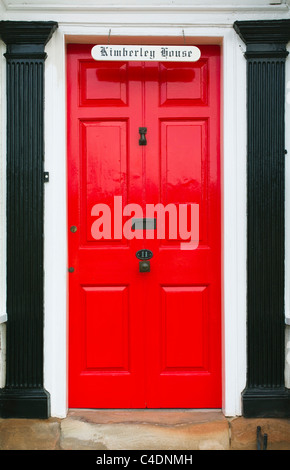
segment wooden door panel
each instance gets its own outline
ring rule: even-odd
[[[151,272],[146,285],[153,307],[147,314],[147,340],[151,346],[147,358],[149,372],[147,394],[147,406],[152,408],[165,407],[217,407],[221,405],[221,275],[220,256],[221,252],[220,167],[219,105],[220,82],[219,47],[202,47],[202,61],[189,68],[178,64],[146,64],[151,80],[145,81],[145,93],[147,98],[145,110],[145,121],[148,126],[146,155],[147,175],[147,199],[152,203],[197,205],[199,209],[198,245],[194,250],[186,249],[181,250],[180,236],[173,240],[148,240],[146,246],[154,253]],[[155,155],[159,148],[159,160]]]
[[[82,312],[84,312],[85,326],[85,338],[83,338],[86,354],[85,359],[84,370],[94,370],[100,373],[105,373],[115,371],[122,371],[129,372],[129,319],[128,286],[83,286],[83,299]]]
[[[162,297],[162,359],[162,373],[172,374],[193,372],[206,371],[208,364],[208,309],[207,286],[163,286],[161,295]]]
[[[159,65],[159,74],[160,78],[159,83],[160,105],[167,106],[189,106],[206,105],[208,98],[208,59],[202,57],[198,62],[191,64],[179,63],[177,68],[175,63],[163,63]]]
[[[180,214],[180,204],[197,204],[201,215],[199,227],[199,243],[206,244],[207,220],[207,173],[208,143],[207,120],[172,120],[165,121],[160,120],[160,142],[161,146],[160,169],[161,176],[160,181],[161,202],[165,205],[174,203],[179,208],[178,215]],[[173,243],[180,242],[185,237],[178,229],[176,239],[170,241]],[[188,211],[188,225],[191,226],[190,215],[190,211]],[[168,244],[168,236],[165,239]]]
[[[125,63],[97,63],[90,60],[79,60],[79,77],[80,106],[128,106],[128,91],[127,87],[128,81],[128,65]]]
[[[137,241],[114,236],[113,223],[111,238],[96,239],[94,230],[101,214],[99,203],[109,209],[112,223],[114,220],[114,196],[122,197],[121,210],[130,202],[140,203],[142,196],[142,159],[138,143],[139,135],[138,129],[142,121],[142,104],[139,99],[142,87],[138,67],[122,63],[107,64],[97,63],[90,57],[91,46],[69,45],[67,69],[68,77],[68,171],[69,177],[68,212],[69,265],[75,269],[69,276],[69,337],[69,407],[129,407],[145,407],[144,339],[142,335],[144,318],[144,311],[140,299],[143,294],[142,278],[138,280],[138,264],[135,255]],[[70,231],[70,226],[76,226],[76,231]],[[135,79],[130,79],[133,72]]]
[[[83,243],[91,242],[97,246],[101,244],[118,244],[122,241],[123,245],[128,243],[122,236],[120,239],[114,237],[113,229],[114,211],[114,196],[122,197],[123,206],[128,200],[128,150],[127,146],[128,132],[128,128],[127,121],[111,120],[90,120],[88,121],[80,121],[80,137],[82,145],[80,155],[82,170],[82,175],[80,191],[82,204],[82,221],[81,228],[86,227]],[[110,215],[110,225],[106,224],[109,230],[99,226],[98,221],[101,209],[107,210]],[[97,238],[97,233],[103,234],[103,238]],[[103,218],[105,220],[105,214]]]
[[[68,225],[69,265],[75,269],[69,275],[69,407],[109,408],[221,407],[221,193],[220,170],[220,48],[213,46],[202,46],[202,59],[195,64],[95,62],[90,55],[91,45],[68,45]],[[198,245],[193,249],[181,248],[181,242],[185,241],[178,230],[175,238],[170,237],[168,213],[164,219],[157,217],[157,228],[130,240],[113,225],[121,213],[113,209],[116,195],[123,211],[131,203],[138,204],[145,217],[147,205],[175,206],[179,223],[181,203],[190,212],[191,205],[198,207]],[[96,229],[100,228],[101,204],[110,210],[111,236],[96,238]],[[153,252],[149,273],[140,273],[136,251],[146,248]],[[147,126],[147,146],[139,146],[139,129]],[[165,225],[163,238],[157,238],[158,229]],[[188,218],[188,230],[193,221]],[[70,231],[71,226],[77,227],[77,231]]]

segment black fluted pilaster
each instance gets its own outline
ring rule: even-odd
[[[286,45],[290,38],[290,20],[277,20],[273,21],[239,21],[233,26],[247,46],[245,56],[247,60],[247,112],[248,134],[247,157],[247,386],[243,393],[243,414],[247,417],[269,417],[290,415],[290,393],[285,387],[284,377],[285,359],[284,265],[285,250],[285,64],[287,54]]]
[[[25,22],[4,21],[0,23],[0,36],[7,46],[6,58],[7,72],[7,317],[7,342],[6,383],[5,388],[0,390],[0,417],[47,418],[49,415],[49,395],[43,386],[43,290],[44,286],[43,259],[43,231],[44,177],[43,173],[44,151],[44,63],[46,56],[44,48],[58,25],[54,22]]]

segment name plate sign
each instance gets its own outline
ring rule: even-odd
[[[150,62],[157,61],[191,62],[195,62],[199,60],[201,55],[200,49],[195,46],[157,46],[135,45],[96,45],[92,48],[91,52],[93,59],[101,61],[146,61]]]

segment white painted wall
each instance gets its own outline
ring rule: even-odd
[[[3,55],[6,50],[6,46],[0,40],[0,388],[4,386],[5,376],[6,342],[6,328],[5,321],[7,320],[6,309],[6,177],[5,179],[6,171],[6,89],[3,85],[6,81],[6,61]],[[1,4],[0,6],[0,14],[1,12]]]
[[[60,27],[55,33],[47,48],[48,55],[45,74],[45,94],[46,98],[45,113],[45,168],[50,174],[50,181],[45,186],[45,218],[44,222],[45,242],[44,264],[45,268],[45,325],[44,350],[45,361],[44,365],[45,387],[51,394],[51,405],[52,415],[61,417],[65,415],[67,404],[67,305],[67,222],[66,199],[67,184],[66,177],[66,98],[65,49],[64,34]]]
[[[289,56],[286,62],[286,93],[285,116],[286,123],[285,124],[286,131],[285,142],[285,147],[288,153],[285,157],[286,169],[286,198],[285,217],[286,231],[285,242],[286,246],[285,269],[285,320],[286,324],[285,339],[285,344],[286,348],[285,355],[285,383],[286,387],[290,388],[290,131],[289,133],[290,127],[290,43],[288,46]]]
[[[4,10],[3,19],[42,20],[56,20],[67,24],[75,22],[87,26],[101,24],[113,25],[138,24],[178,24],[182,25],[191,24],[210,25],[231,24],[235,18],[244,19],[260,19],[264,18],[271,19],[285,17],[289,12],[289,6],[290,0],[145,0],[86,0],[82,1],[78,0],[26,0],[0,0]],[[168,22],[168,18],[172,18],[172,23]]]
[[[87,9],[93,10],[114,7],[125,7],[132,6],[139,9],[158,7],[185,7],[196,8],[201,7],[205,10],[210,8],[231,9],[237,8],[241,10],[244,9],[255,8],[264,9],[269,6],[288,4],[290,0],[203,0],[148,0],[144,1],[136,0],[127,0],[124,2],[121,0],[109,0],[105,3],[104,0],[85,0],[81,2],[78,0],[48,0],[44,1],[36,0],[29,0],[25,2],[22,0],[2,0],[4,7],[11,11],[23,11],[24,8],[31,10],[40,11],[51,9],[61,11],[71,10],[73,8],[83,11]]]
[[[244,45],[231,27],[236,19],[271,19],[290,18],[289,6],[284,2],[273,5],[267,0],[204,0],[150,0],[146,2],[135,0],[112,0],[107,2],[103,0],[59,0],[29,0],[25,3],[21,0],[0,0],[0,13],[3,20],[57,20],[60,26],[45,49],[48,54],[45,71],[45,170],[50,172],[50,182],[45,185],[45,299],[44,364],[45,388],[50,392],[52,416],[65,417],[67,409],[67,323],[68,319],[67,276],[66,178],[66,98],[65,41],[94,43],[98,37],[106,38],[111,28],[111,42],[118,37],[140,37],[140,41],[149,42],[152,37],[178,40],[183,43],[182,28],[187,39],[193,38],[196,43],[218,43],[222,45],[223,57],[223,126],[224,229],[223,277],[224,281],[223,309],[224,353],[224,387],[223,408],[227,416],[239,415],[241,411],[241,392],[245,386],[246,374],[246,61],[243,55]],[[0,98],[1,102],[0,123],[0,313],[5,310],[5,154],[5,60],[2,55],[6,47],[1,43],[0,56]],[[0,387],[3,382],[3,362],[5,333],[2,325],[0,336]],[[290,203],[290,165],[287,163],[287,209]],[[290,241],[287,246],[287,276],[290,277]],[[287,60],[287,72],[290,80],[290,59]],[[286,305],[289,312],[290,302],[286,294]],[[289,105],[287,111],[288,126],[290,121]],[[287,230],[290,230],[290,216],[287,220]]]

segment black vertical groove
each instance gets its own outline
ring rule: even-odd
[[[53,22],[19,22],[1,21],[0,26],[0,34],[7,47],[6,57],[7,71],[7,230],[7,338],[6,381],[5,388],[0,390],[0,416],[4,418],[14,417],[27,418],[47,418],[49,414],[49,393],[43,388],[43,286],[44,281],[43,262],[43,236],[44,192],[43,183],[44,141],[44,63],[46,55],[43,49],[58,25]]]
[[[284,417],[290,415],[290,393],[285,387],[284,377],[285,361],[284,265],[285,253],[285,77],[285,63],[287,55],[286,45],[290,38],[290,20],[277,20],[273,21],[237,21],[233,27],[247,45],[245,56],[247,60],[247,127],[248,131],[247,144],[247,384],[242,396],[244,417]]]
[[[249,238],[248,249],[248,317],[249,321],[248,338],[248,354],[252,359],[248,365],[248,385],[253,388],[261,386],[268,388],[281,388],[284,384],[284,352],[281,346],[284,342],[284,194],[285,166],[284,143],[284,97],[283,93],[285,78],[284,71],[285,59],[260,60],[256,59],[248,59],[248,91],[249,97],[248,122],[249,126],[248,141],[248,234]]]
[[[43,383],[42,372],[42,343],[43,317],[42,313],[43,297],[42,291],[43,279],[42,247],[43,231],[43,187],[42,183],[43,165],[43,146],[39,135],[43,126],[41,111],[43,106],[42,101],[42,91],[43,83],[38,76],[39,65],[37,61],[21,61],[8,59],[7,66],[7,81],[9,85],[7,91],[7,112],[11,119],[7,127],[12,130],[8,140],[7,156],[7,287],[7,310],[9,314],[8,330],[12,333],[7,335],[7,369],[6,388],[41,388]],[[39,124],[35,126],[33,115]],[[23,333],[19,336],[18,329]],[[17,288],[18,295],[14,295]],[[18,347],[14,348],[17,341]]]

